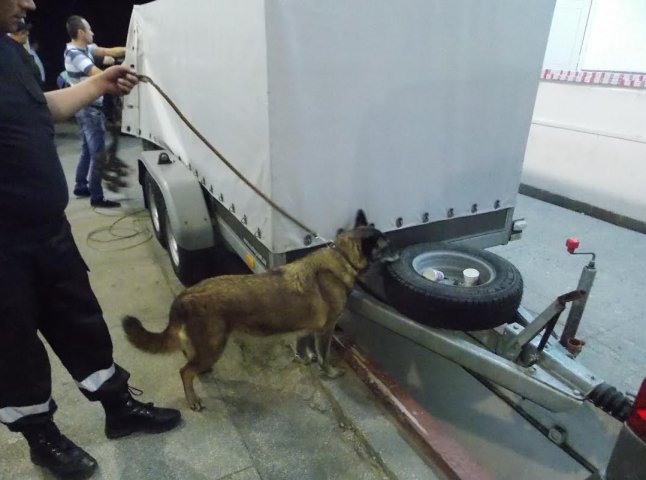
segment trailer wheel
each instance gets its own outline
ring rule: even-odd
[[[211,276],[212,271],[213,257],[213,249],[209,248],[197,250],[188,250],[183,248],[179,245],[173,232],[171,224],[166,213],[165,223],[166,229],[165,229],[168,245],[167,249],[172,267],[177,277],[183,285],[188,286],[195,284],[202,280]]]
[[[146,171],[144,181],[144,193],[151,220],[154,236],[163,248],[167,248],[166,227],[167,216],[166,209],[162,193],[159,187],[150,174]]]
[[[440,243],[432,244],[424,243],[402,249],[399,260],[387,265],[384,282],[387,297],[392,306],[412,319],[432,327],[466,331],[489,329],[514,320],[522,296],[523,282],[520,272],[508,261],[490,252],[471,248]],[[464,286],[463,281],[463,270],[473,268],[480,272],[478,283],[473,286]],[[446,278],[435,282],[423,276],[430,269],[442,272]]]

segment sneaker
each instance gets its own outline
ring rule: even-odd
[[[23,432],[30,446],[30,458],[34,464],[48,469],[59,478],[66,479],[89,479],[98,467],[97,461],[86,452],[75,444],[60,432],[54,423],[51,421],[29,432]]]
[[[118,407],[105,408],[106,416],[105,433],[107,438],[114,439],[129,435],[136,432],[153,433],[161,433],[175,428],[181,422],[181,415],[179,411],[174,409],[156,407],[151,403],[143,403],[136,400],[129,394],[127,401]]]
[[[86,186],[82,186],[84,187],[75,187],[73,191],[74,195],[78,197],[89,197],[90,195],[90,191],[88,187]]]
[[[90,202],[92,207],[109,208],[116,208],[121,206],[122,205],[118,202],[109,200],[102,198],[101,199],[95,200],[91,200]]]

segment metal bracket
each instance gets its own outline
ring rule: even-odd
[[[520,357],[525,347],[545,328],[545,331],[537,349],[539,353],[543,349],[553,330],[560,315],[563,311],[568,303],[583,297],[586,293],[580,290],[575,290],[560,296],[532,321],[523,330],[520,334],[508,334],[507,329],[496,353],[510,360],[515,361]],[[526,358],[524,363],[528,366],[534,364],[538,359],[534,353],[530,358]]]
[[[410,340],[421,346],[461,365],[469,370],[479,374],[495,383],[521,395],[552,411],[563,411],[580,405],[584,398],[583,391],[572,388],[569,378],[574,377],[576,384],[585,383],[587,392],[587,382],[579,381],[580,373],[552,375],[550,370],[538,365],[526,368],[500,356],[484,347],[480,340],[472,337],[474,331],[469,333],[431,328],[420,324],[404,316],[362,291],[355,289],[350,296],[347,307],[351,314],[360,316]],[[560,370],[572,369],[573,360],[559,357],[554,364]],[[551,349],[542,357],[550,357],[556,353],[555,349]]]

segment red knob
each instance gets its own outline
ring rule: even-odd
[[[580,246],[580,244],[579,240],[573,237],[571,237],[566,240],[566,247],[567,249],[570,254],[574,253],[576,249]]]

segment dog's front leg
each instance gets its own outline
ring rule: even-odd
[[[314,334],[315,340],[316,353],[319,365],[323,372],[324,376],[331,379],[341,377],[346,371],[342,368],[332,366],[329,361],[330,352],[333,333],[336,322],[328,322],[328,323],[321,332],[317,332]]]
[[[309,365],[316,360],[315,345],[315,341],[314,336],[311,332],[307,334],[298,338],[294,346],[293,347],[295,359],[299,362],[305,365]]]

